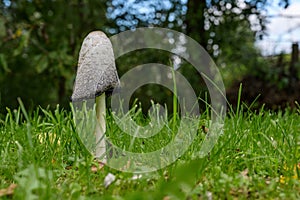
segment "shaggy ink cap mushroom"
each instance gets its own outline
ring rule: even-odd
[[[116,67],[115,62],[112,45],[109,39],[103,32],[99,31],[95,31],[88,34],[84,40],[82,46],[80,50],[78,64],[78,68],[72,95],[71,99],[73,102],[86,100],[88,99],[92,99],[104,93],[108,94],[112,92],[114,88],[119,85],[119,80]]]

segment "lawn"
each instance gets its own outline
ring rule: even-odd
[[[106,166],[101,167],[85,149],[76,135],[72,112],[66,111],[58,107],[53,112],[48,109],[38,108],[34,111],[28,113],[22,104],[19,109],[13,110],[7,109],[8,114],[0,119],[0,198],[7,199],[159,199],[163,200],[180,199],[300,199],[300,123],[299,110],[287,110],[274,112],[262,109],[256,112],[248,110],[241,105],[237,112],[229,111],[225,119],[224,134],[220,136],[218,142],[207,157],[199,158],[200,145],[204,138],[209,125],[209,115],[203,113],[200,120],[197,135],[189,149],[174,163],[155,172],[139,174],[128,173],[112,169]],[[163,145],[169,141],[173,133],[168,128],[149,142],[142,140],[134,140],[120,131],[108,110],[107,129],[107,136],[114,142],[124,148],[132,148],[137,152],[144,152],[151,151],[159,145]],[[109,173],[115,175],[115,180],[109,184],[104,181]],[[171,119],[170,124],[175,121]]]

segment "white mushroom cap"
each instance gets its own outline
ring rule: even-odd
[[[75,83],[73,90],[73,93],[71,97],[71,101],[80,101],[94,98],[99,95],[114,88],[119,84],[119,80],[116,68],[112,45],[109,39],[103,32],[99,31],[95,31],[88,34],[84,40],[79,54],[78,68]]]

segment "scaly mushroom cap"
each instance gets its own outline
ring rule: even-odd
[[[111,90],[119,84],[119,80],[116,68],[112,45],[109,39],[103,32],[99,31],[95,31],[88,34],[88,35],[84,40],[79,54],[78,67],[73,93],[71,97],[71,101],[80,101],[94,98],[99,95],[107,91]]]

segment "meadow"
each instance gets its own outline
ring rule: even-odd
[[[112,169],[106,166],[101,167],[85,149],[77,138],[72,112],[61,109],[58,105],[55,110],[40,107],[31,112],[27,111],[20,100],[20,108],[13,110],[7,109],[7,114],[0,119],[0,198],[5,199],[157,199],[165,200],[178,199],[300,199],[300,124],[299,109],[287,109],[280,111],[269,111],[263,108],[254,112],[241,104],[236,111],[229,111],[225,119],[224,134],[219,137],[218,142],[206,157],[199,158],[200,145],[207,131],[210,117],[208,110],[201,115],[197,135],[189,149],[174,163],[164,168],[154,172],[140,174],[128,173]],[[169,138],[170,131],[161,131],[161,136],[148,142],[137,140],[133,141],[125,134],[120,131],[108,110],[107,125],[107,137],[125,148],[133,147],[136,152],[146,152],[156,148],[158,144],[164,145],[163,138]],[[115,175],[115,180],[108,185],[104,180],[109,173]],[[134,119],[144,121],[142,117]],[[170,119],[170,124],[174,123],[174,119]]]

